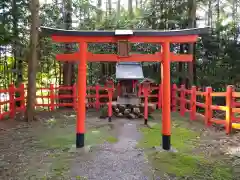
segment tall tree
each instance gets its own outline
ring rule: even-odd
[[[117,5],[116,18],[117,22],[120,18],[121,8],[121,0],[117,0]]]
[[[132,20],[133,20],[133,15],[134,17],[133,12],[133,1],[132,0],[128,0],[128,7],[129,19]]]
[[[97,0],[97,23],[99,23],[100,24],[102,20],[102,9],[101,11],[102,4],[102,0]]]
[[[63,85],[73,85],[74,81],[74,64],[69,62],[65,62],[63,65]],[[64,10],[64,21],[65,29],[69,30],[72,29],[72,0],[63,0]],[[71,44],[66,44],[65,47],[65,53],[71,53],[72,49]]]
[[[189,44],[188,54],[193,54],[193,61],[189,63],[188,64],[188,72],[187,87],[191,87],[194,84],[196,84],[196,65],[194,53],[194,44]],[[189,12],[188,17],[188,28],[195,28],[196,26],[196,11],[197,7],[196,0],[188,0],[188,8]]]
[[[30,44],[30,48],[28,60],[28,84],[27,91],[27,108],[26,115],[27,121],[33,121],[34,119],[35,111],[36,91],[36,74],[38,62],[37,55],[39,31],[38,29],[39,27],[39,0],[32,0],[30,1],[31,21],[31,25]]]
[[[212,27],[212,0],[209,0],[208,3],[207,17],[206,20],[207,18],[207,25]]]

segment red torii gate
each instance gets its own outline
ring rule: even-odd
[[[87,61],[94,62],[102,61],[109,62],[117,62],[121,61],[130,62],[162,62],[162,82],[163,86],[162,116],[162,148],[165,150],[170,150],[171,146],[170,140],[171,132],[171,123],[170,100],[170,62],[192,62],[193,56],[189,54],[175,54],[170,52],[170,43],[192,43],[196,42],[199,35],[208,33],[209,27],[180,30],[163,31],[149,30],[126,30],[104,31],[81,31],[57,29],[45,27],[41,27],[42,32],[46,34],[51,35],[54,42],[73,43],[78,43],[80,51],[70,54],[60,54],[56,55],[56,59],[60,61],[69,61],[74,62],[78,61],[78,81],[77,85],[78,93],[78,98],[77,107],[78,105],[76,128],[76,147],[80,148],[84,146],[85,121],[86,115],[85,103],[86,93],[86,73]],[[162,46],[161,51],[154,54],[135,54],[123,56],[115,54],[95,54],[88,52],[87,43],[119,43],[125,41],[135,43],[143,42],[148,43],[160,43]]]

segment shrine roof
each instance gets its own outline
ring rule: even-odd
[[[139,36],[177,36],[198,35],[205,34],[209,33],[210,28],[209,27],[206,27],[202,28],[193,28],[189,29],[171,30],[132,30],[132,34],[130,35]],[[118,36],[121,34],[115,34],[117,33],[113,30],[88,30],[71,30],[59,29],[41,26],[41,30],[43,34],[50,35],[67,36],[89,36],[87,37],[94,36],[102,36],[100,37],[109,36]]]
[[[132,80],[139,80],[144,79],[143,71],[142,68],[141,63],[133,62],[120,62],[116,64],[116,79],[121,80],[131,79]]]

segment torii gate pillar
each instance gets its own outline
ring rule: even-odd
[[[163,52],[163,59],[162,64],[163,70],[162,68],[163,74],[162,72],[163,84],[162,91],[163,96],[162,96],[164,104],[162,107],[162,148],[165,150],[170,150],[171,145],[170,141],[171,131],[171,96],[170,94],[171,90],[170,71],[170,42],[165,42],[162,44]]]
[[[87,63],[87,43],[85,42],[80,42],[79,45],[79,49],[80,49],[79,53],[79,57],[80,59],[78,62],[78,71],[77,90],[78,88],[77,95],[78,98],[77,103],[77,112],[76,131],[76,147],[79,148],[84,147],[84,139],[85,129],[86,109],[85,103],[86,95],[86,88],[87,80],[86,82]]]

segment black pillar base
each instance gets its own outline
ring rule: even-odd
[[[144,125],[147,125],[148,124],[148,120],[146,119],[144,119]]]
[[[171,147],[170,138],[172,136],[168,135],[162,135],[162,148],[165,150],[170,150]]]
[[[112,122],[112,121],[111,117],[108,117],[108,122]]]
[[[77,133],[76,136],[76,148],[80,148],[84,147],[84,133]]]

